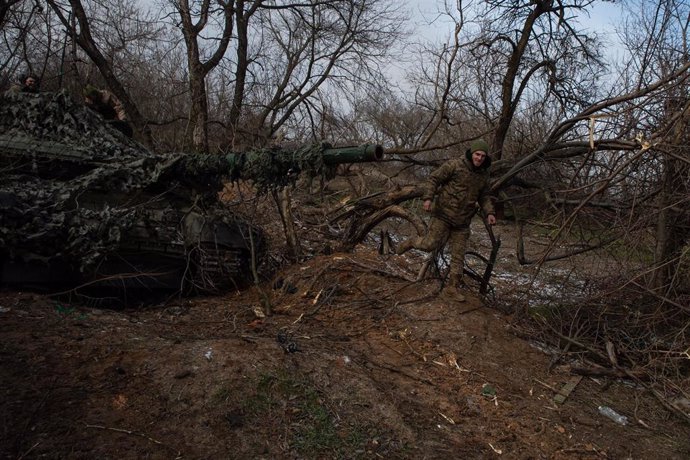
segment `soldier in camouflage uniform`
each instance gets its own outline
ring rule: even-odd
[[[431,212],[432,216],[427,234],[402,242],[396,253],[401,254],[413,248],[427,252],[441,248],[447,241],[450,246],[451,264],[448,284],[443,293],[457,301],[465,301],[464,296],[457,290],[462,284],[465,249],[470,235],[470,222],[477,210],[477,202],[481,205],[488,224],[492,225],[496,223],[494,207],[488,194],[489,172],[491,160],[488,154],[489,146],[484,140],[478,140],[473,142],[463,158],[458,158],[448,161],[431,174],[425,184],[424,199],[424,209]],[[436,201],[432,204],[434,197]]]
[[[36,94],[40,92],[40,79],[37,75],[33,74],[27,74],[22,80],[21,84],[15,84],[10,87],[10,92],[20,92],[27,93]]]
[[[83,91],[85,105],[101,114],[106,121],[113,127],[117,129],[129,137],[133,137],[133,130],[128,121],[128,118],[123,105],[119,99],[114,94],[107,90],[100,90],[91,85],[87,85]]]

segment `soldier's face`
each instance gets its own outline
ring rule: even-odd
[[[27,87],[34,88],[36,85],[36,81],[34,78],[30,77],[25,80],[25,84]]]
[[[480,167],[484,162],[487,155],[486,152],[482,151],[476,151],[472,153],[472,161],[474,166],[476,167]]]

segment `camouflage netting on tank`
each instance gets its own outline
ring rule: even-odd
[[[139,220],[146,203],[136,199],[142,190],[156,183],[179,159],[181,155],[157,156],[106,124],[100,116],[71,100],[65,92],[39,94],[7,93],[0,95],[0,251],[21,259],[48,262],[53,259],[59,259],[82,271],[88,270],[104,255],[118,246],[123,232]]]
[[[332,174],[335,168],[324,164],[323,157],[323,150],[331,146],[327,144],[314,144],[304,146],[294,150],[289,150],[278,147],[253,150],[249,152],[232,152],[221,155],[188,155],[181,158],[174,169],[174,174],[177,179],[189,184],[205,184],[206,189],[221,190],[223,185],[221,179],[228,178],[233,181],[240,180],[251,180],[259,194],[272,189],[280,188],[294,183],[300,174],[305,174],[312,177]]]
[[[89,160],[96,161],[135,159],[154,155],[139,144],[108,125],[99,114],[73,101],[65,90],[55,93],[45,93],[33,94],[17,92],[7,92],[0,95],[0,132],[6,135],[26,136],[45,141],[53,141],[72,146],[77,146],[91,155]]]
[[[253,151],[251,155],[246,155],[243,166],[241,175],[234,174],[235,178],[251,178],[259,193],[272,189],[286,186],[293,183],[300,173],[313,177],[323,174],[327,174],[322,155],[325,145],[321,144],[303,146],[293,151],[288,151],[280,149],[265,149]]]
[[[20,181],[16,180],[4,183],[0,192],[0,247],[8,252],[11,257],[27,261],[48,263],[54,259],[77,265],[74,269],[86,269],[95,264],[102,255],[119,244],[121,230],[130,226],[135,218],[135,212],[128,208],[118,209],[105,206],[100,209],[89,209],[84,207],[69,209],[61,204],[71,199],[72,191],[66,191],[62,184],[48,183],[25,177]]]

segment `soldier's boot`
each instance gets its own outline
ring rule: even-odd
[[[448,292],[446,295],[449,300],[453,300],[457,302],[463,302],[467,299],[462,292],[462,288],[464,285],[462,273],[458,274],[458,273],[451,272],[449,277],[447,286],[443,290]]]

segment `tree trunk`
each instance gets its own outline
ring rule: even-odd
[[[658,218],[656,232],[656,244],[654,258],[654,268],[652,283],[652,287],[662,293],[675,289],[680,281],[676,276],[681,261],[680,258],[685,246],[688,242],[690,234],[690,212],[687,208],[687,185],[690,175],[690,168],[686,162],[666,157],[664,176],[660,198]]]
[[[283,187],[279,193],[274,191],[273,194],[274,200],[276,201],[283,226],[287,244],[294,261],[298,261],[301,254],[300,244],[295,230],[294,219],[291,209],[291,196],[288,187]]]
[[[659,212],[656,235],[655,261],[652,283],[652,287],[661,294],[670,292],[677,288],[682,280],[678,278],[681,261],[681,256],[690,239],[690,210],[688,206],[688,197],[690,197],[690,163],[688,159],[688,145],[690,138],[688,131],[690,124],[690,101],[685,95],[682,99],[674,101],[680,107],[672,107],[668,112],[678,114],[669,144],[670,151],[664,156],[664,174],[660,196]]]
[[[229,112],[228,121],[230,128],[229,139],[231,145],[235,143],[235,134],[238,128],[245,94],[246,77],[249,65],[248,52],[249,45],[248,36],[248,15],[253,14],[253,10],[245,14],[243,0],[238,0],[235,13],[236,17],[237,31],[237,66],[235,72],[235,87],[233,93],[232,105]]]
[[[197,69],[190,71],[191,109],[190,113],[191,139],[194,150],[198,152],[207,153],[209,149],[207,124],[208,116],[208,104],[205,83],[205,75]]]

